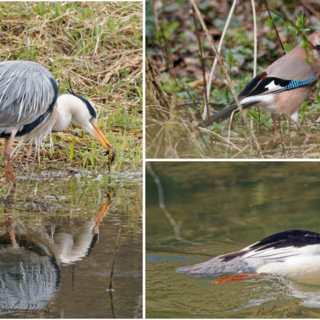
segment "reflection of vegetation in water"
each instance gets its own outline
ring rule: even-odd
[[[135,233],[137,228],[141,222],[142,216],[142,210],[141,177],[129,180],[118,178],[113,184],[114,187],[110,187],[106,182],[106,177],[100,174],[99,178],[87,178],[90,184],[86,184],[80,177],[74,177],[68,180],[58,181],[24,181],[18,183],[17,189],[13,199],[9,200],[13,202],[9,207],[13,219],[18,218],[27,217],[27,223],[30,225],[39,223],[39,219],[43,222],[55,216],[63,222],[66,219],[75,219],[84,221],[91,217],[94,210],[97,212],[109,197],[113,200],[110,210],[111,214],[118,216],[120,224],[124,225],[123,233]],[[7,200],[9,193],[10,187],[3,187],[0,191],[1,206],[4,210],[8,210]],[[46,204],[46,206],[39,206],[35,205],[40,201]],[[45,215],[44,212],[51,212]],[[27,201],[30,200],[31,204]]]
[[[42,299],[44,305],[52,306],[50,313],[42,316],[56,318],[60,316],[75,318],[107,318],[115,314],[122,318],[141,317],[142,309],[141,303],[142,299],[142,203],[141,174],[132,175],[130,179],[121,176],[113,177],[113,188],[100,176],[87,176],[87,184],[80,176],[60,181],[49,180],[45,181],[18,181],[18,188],[32,199],[38,198],[50,203],[57,197],[64,206],[58,210],[43,211],[39,210],[24,210],[12,204],[8,204],[0,209],[0,254],[5,254],[7,259],[0,259],[0,275],[10,280],[10,276],[16,277],[24,294],[36,286],[36,280],[26,290],[18,276],[24,272],[23,268],[27,265],[24,261],[28,261],[34,257],[41,256],[42,260],[53,257],[59,270],[57,274],[61,280],[57,286],[58,290],[52,290],[52,295],[35,295],[32,300],[27,298],[22,301],[38,302]],[[121,229],[118,248],[115,258],[114,297],[115,305],[110,305],[110,299],[107,290],[110,279],[110,270],[114,257],[116,236]],[[46,283],[46,277],[49,273],[40,272],[34,267],[34,272],[40,283]],[[18,267],[8,272],[9,266],[18,259],[22,261]],[[23,194],[16,194],[13,201],[17,201]],[[11,248],[3,251],[1,245]],[[3,295],[0,289],[0,300],[2,301]]]
[[[204,162],[180,163],[174,162],[158,163],[152,162],[151,165],[162,183],[165,205],[179,227],[182,236],[187,242],[177,241],[172,225],[159,206],[158,190],[152,176],[146,172],[146,275],[146,312],[148,318],[218,318],[227,317],[256,318],[259,308],[269,309],[273,305],[289,307],[296,309],[302,308],[302,318],[317,314],[319,305],[316,298],[320,293],[319,287],[312,289],[305,286],[297,286],[288,279],[263,275],[240,282],[212,284],[212,278],[194,278],[174,273],[177,267],[199,263],[219,255],[237,251],[272,234],[287,230],[298,229],[320,232],[319,204],[320,180],[320,164],[309,162]]]

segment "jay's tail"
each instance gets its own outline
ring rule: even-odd
[[[232,112],[235,114],[239,112],[237,105],[234,100],[231,104],[224,109],[219,112],[218,112],[210,117],[211,121],[209,121],[209,119],[204,120],[198,124],[198,127],[200,127],[204,128],[210,125],[214,122],[219,123],[227,119],[231,116]],[[258,102],[259,101],[253,101],[255,102],[244,104],[242,104],[242,108],[245,109],[250,107]]]

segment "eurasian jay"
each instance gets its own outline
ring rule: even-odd
[[[245,88],[238,97],[243,109],[249,108],[254,105],[258,105],[271,113],[275,131],[275,136],[274,143],[280,138],[275,121],[274,114],[284,114],[290,116],[292,122],[300,128],[305,135],[304,145],[313,136],[305,131],[298,122],[298,111],[308,94],[316,83],[320,72],[320,30],[317,30],[307,38],[309,43],[306,51],[299,45],[282,57],[277,60],[261,73],[254,78]],[[223,121],[231,116],[233,112],[239,112],[236,103],[233,101],[230,105],[221,111],[211,116],[211,123]],[[208,118],[197,126],[204,127],[209,125]],[[306,63],[306,58],[310,56],[310,52],[312,52],[312,60],[310,64]]]

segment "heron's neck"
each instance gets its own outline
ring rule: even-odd
[[[75,114],[77,107],[79,103],[79,99],[78,98],[74,96],[69,94],[65,94],[60,96],[57,101],[57,104],[54,109],[52,116],[56,119],[53,121],[55,121],[53,126],[52,131],[56,132],[65,130],[72,121],[73,115]]]

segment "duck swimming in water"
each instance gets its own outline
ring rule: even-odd
[[[299,282],[309,284],[320,285],[320,234],[315,232],[300,230],[290,230],[272,235],[239,251],[219,256],[202,263],[178,268],[175,272],[182,273],[186,273],[191,276],[202,277],[214,277],[237,273],[254,273],[258,274],[263,273],[280,275]]]

